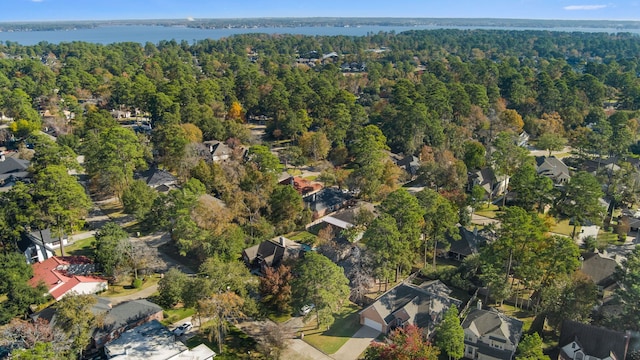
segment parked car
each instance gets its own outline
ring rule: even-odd
[[[309,304],[304,306],[300,309],[300,315],[305,316],[311,312],[315,307],[315,305],[313,304]]]
[[[191,322],[187,322],[183,324],[177,327],[177,328],[173,330],[174,335],[178,336],[182,336],[183,335],[193,327]]]

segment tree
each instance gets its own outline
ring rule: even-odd
[[[72,354],[76,354],[80,357],[91,341],[91,336],[94,329],[101,323],[101,318],[93,313],[92,308],[98,300],[92,295],[76,295],[72,294],[66,296],[55,304],[56,312],[56,319],[55,326],[61,330],[72,340],[70,350]]]
[[[325,159],[331,148],[331,143],[327,138],[324,132],[306,132],[302,134],[298,140],[298,144],[302,150],[304,155],[311,158],[316,162],[321,159]]]
[[[176,268],[172,268],[167,271],[158,283],[159,303],[166,307],[173,307],[181,301],[183,297],[183,292],[188,279],[186,274]]]
[[[499,133],[494,143],[495,150],[491,155],[492,160],[497,174],[505,176],[509,179],[515,172],[526,160],[528,156],[528,152],[523,148],[516,145],[511,134],[505,132]],[[506,202],[507,190],[505,190],[505,194],[503,196],[503,207]]]
[[[550,360],[549,356],[543,354],[542,347],[543,343],[541,338],[537,332],[533,332],[535,333],[525,335],[518,345],[518,355],[516,355],[516,360]]]
[[[484,147],[481,143],[477,141],[470,140],[464,143],[464,162],[468,169],[478,169],[482,168],[485,164],[486,160],[486,151]]]
[[[243,111],[244,113],[242,106],[239,102],[235,101],[231,103],[231,105],[227,114],[227,118],[235,120],[238,121],[243,122]]]
[[[50,342],[44,342],[42,343],[38,343],[32,348],[24,349],[20,349],[14,350],[11,354],[11,359],[24,360],[56,360],[60,359],[60,353],[55,351],[53,344]]]
[[[95,239],[95,260],[105,276],[110,277],[115,279],[119,269],[121,269],[125,263],[125,256],[126,248],[130,245],[128,241],[129,235],[117,224],[113,222],[107,222],[101,229],[96,232]]]
[[[260,277],[260,283],[259,287],[263,302],[271,306],[275,307],[278,312],[283,313],[290,310],[291,294],[292,294],[291,281],[293,277],[291,272],[291,268],[285,265],[281,265],[277,268],[267,267],[264,272],[264,276]]]
[[[304,208],[302,197],[292,186],[277,186],[272,193],[269,199],[269,218],[275,226],[279,233],[287,233],[293,231],[300,220],[300,217]]]
[[[288,347],[290,343],[290,339],[293,338],[293,330],[288,323],[279,323],[267,322],[262,332],[264,335],[260,342],[261,353],[270,355],[274,360],[279,360],[284,352]]]
[[[540,149],[548,150],[548,156],[551,156],[552,151],[559,151],[563,149],[567,142],[568,141],[559,134],[555,132],[549,132],[544,134],[539,137],[537,142],[536,147]]]
[[[621,286],[616,290],[615,295],[622,305],[622,312],[620,317],[616,319],[617,326],[622,329],[640,330],[640,246],[636,246],[633,250],[616,270],[615,276]]]
[[[279,173],[283,168],[283,166],[280,162],[278,158],[269,150],[269,148],[263,145],[254,145],[249,148],[249,156],[252,161],[256,164],[259,170],[265,174],[270,174],[274,175]]]
[[[425,209],[416,197],[412,196],[405,188],[401,188],[389,194],[379,207],[380,211],[388,214],[395,219],[397,228],[400,233],[400,241],[407,244],[410,249],[418,249],[420,244],[420,238],[421,230],[425,221],[423,217]]]
[[[572,277],[565,277],[562,281],[558,281],[551,286],[543,287],[541,296],[542,300],[541,305],[541,310],[546,316],[547,323],[553,328],[558,331],[563,320],[567,319],[588,324],[591,320],[591,315],[598,299],[598,289],[591,279],[583,275],[575,275]]]
[[[459,359],[463,357],[465,348],[464,341],[464,330],[461,326],[457,307],[452,304],[446,312],[443,319],[437,326],[436,331],[435,345],[439,348],[441,352],[446,353],[449,359]]]
[[[428,189],[424,189],[416,195],[418,202],[424,210],[424,232],[425,236],[424,259],[424,263],[426,267],[427,247],[427,241],[430,240],[433,245],[433,256],[432,260],[433,268],[436,269],[436,258],[439,242],[445,242],[448,237],[456,239],[459,238],[459,232],[456,225],[459,219],[458,214],[451,202],[433,190]]]
[[[56,226],[60,236],[65,231],[72,231],[83,223],[81,220],[88,212],[92,205],[90,200],[84,189],[77,181],[75,177],[68,174],[68,170],[63,165],[51,165],[38,172],[34,177],[35,182],[33,199],[39,207],[42,215],[41,219],[45,224],[45,226]]]
[[[234,321],[235,319],[244,315],[241,310],[244,304],[244,299],[232,291],[225,291],[213,294],[202,300],[198,301],[197,309],[200,316],[209,319],[209,325],[207,329],[203,329],[206,333],[210,342],[214,340],[218,344],[219,354],[223,352],[224,341],[229,329],[229,321]]]
[[[603,213],[603,208],[599,201],[603,194],[599,181],[592,175],[586,172],[577,172],[566,186],[556,206],[558,211],[570,218],[573,222],[572,238],[575,238],[576,226],[588,223],[596,223],[602,219]]]
[[[397,275],[398,270],[401,265],[407,265],[406,261],[411,258],[413,251],[409,245],[400,241],[400,235],[395,220],[390,215],[383,213],[371,222],[363,236],[363,241],[367,248],[372,254],[372,260],[374,267],[376,276],[380,279],[384,279],[387,283],[394,275]]]
[[[85,158],[85,166],[89,176],[104,192],[119,196],[126,187],[133,182],[133,174],[135,170],[141,170],[146,168],[145,155],[145,149],[140,140],[130,128],[114,127],[101,131],[95,138],[89,137],[85,142],[86,146],[84,150]]]
[[[18,315],[25,315],[31,305],[44,303],[47,299],[43,294],[47,294],[47,288],[42,284],[34,288],[27,283],[33,277],[33,271],[30,265],[26,263],[25,259],[23,254],[11,251],[6,251],[0,254],[0,259],[3,265],[0,269],[0,294],[5,294],[7,299],[0,306],[0,324],[5,324]]]
[[[538,174],[533,162],[525,162],[522,166],[517,169],[509,183],[510,188],[517,194],[515,201],[516,205],[529,211],[533,211],[537,207],[538,212],[544,212],[545,207],[553,201],[554,189],[553,181],[549,178]]]
[[[294,298],[300,305],[312,303],[315,305],[315,311],[317,318],[317,329],[322,325],[329,327],[333,322],[333,318],[332,314],[340,308],[348,298],[349,294],[348,279],[345,277],[343,269],[324,256],[310,251],[301,262],[297,265],[295,273],[297,275],[293,282]]]
[[[386,138],[378,127],[374,125],[368,125],[356,132],[356,136],[351,146],[351,152],[354,156],[354,170],[350,176],[355,188],[359,188],[361,196],[368,198],[378,198],[380,188],[384,182],[384,169],[385,155],[384,150],[388,149],[386,145]]]
[[[385,343],[374,342],[367,350],[365,356],[365,360],[437,360],[440,352],[437,348],[432,346],[424,337],[421,329],[413,325],[398,328],[392,331]]]
[[[146,184],[144,180],[139,179],[134,181],[131,185],[124,190],[122,196],[122,201],[125,213],[132,214],[140,221],[144,219],[150,211],[153,204],[158,195],[157,191]]]

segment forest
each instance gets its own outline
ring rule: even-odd
[[[25,314],[33,303],[46,303],[39,288],[26,290],[30,267],[21,263],[17,245],[26,230],[50,228],[68,234],[86,230],[84,220],[96,199],[115,198],[125,212],[135,218],[135,228],[121,230],[114,222],[97,231],[93,260],[112,283],[134,269],[136,278],[144,266],[122,252],[122,243],[132,232],[168,232],[175,252],[191,260],[201,276],[190,278],[173,268],[160,283],[158,298],[166,308],[181,304],[213,317],[211,303],[225,301],[231,314],[287,313],[313,301],[318,327],[331,325],[339,308],[350,301],[362,305],[371,289],[381,292],[415,271],[469,292],[482,287],[495,305],[525,296],[537,316],[542,314],[555,337],[563,319],[592,322],[619,330],[640,330],[638,249],[615,271],[620,288],[609,295],[622,310],[617,316],[591,312],[601,299],[595,285],[577,272],[586,253],[609,245],[590,238],[577,245],[579,227],[596,224],[623,243],[631,229],[624,214],[637,208],[640,179],[637,136],[640,101],[640,37],[631,34],[498,30],[432,30],[372,34],[362,37],[243,34],[215,41],[97,44],[79,42],[25,46],[9,42],[0,45],[0,142],[8,152],[30,161],[28,178],[0,193],[0,237],[4,263],[0,294],[0,321],[5,324]],[[241,260],[242,251],[265,240],[302,231],[317,217],[294,188],[278,184],[283,170],[293,174],[303,168],[316,170],[313,180],[375,205],[375,211],[360,211],[354,229],[364,234],[357,244],[352,233],[321,229],[312,237],[319,253],[280,267],[256,281]],[[473,212],[494,207],[499,227],[491,229],[494,240],[453,269],[442,271],[439,254],[458,238],[459,226],[471,228]],[[572,180],[560,184],[536,171],[536,160],[518,139],[526,135],[537,149],[565,156]],[[148,169],[162,169],[176,177],[179,186],[165,193],[152,189],[137,175]],[[225,162],[212,161],[207,143],[218,140],[234,151]],[[490,168],[496,176],[488,193],[469,180],[470,175]],[[214,329],[221,351],[227,329],[226,315],[220,315]],[[409,172],[393,158],[415,157],[418,164]],[[72,357],[88,344],[70,341],[65,349]],[[563,221],[570,224],[568,233],[557,234],[554,225]],[[355,241],[344,248],[334,245],[334,237]],[[493,193],[493,186],[506,179],[503,191]],[[381,350],[369,358],[385,358]]]

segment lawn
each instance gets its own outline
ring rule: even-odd
[[[291,240],[295,241],[312,246],[318,242],[318,240],[317,236],[307,231],[298,231],[300,232],[296,232],[288,234],[285,236]]]
[[[517,318],[523,322],[523,333],[527,333],[529,330],[533,322],[535,317],[532,312],[526,310],[522,310],[510,305],[504,304],[502,306],[496,307],[505,314],[509,316]]]
[[[89,238],[78,240],[73,243],[69,245],[64,246],[65,255],[73,255],[78,256],[83,255],[89,257],[93,257],[94,251],[93,242],[95,241],[95,237],[89,237]],[[56,249],[56,255],[59,256],[61,255],[61,249]]]
[[[222,353],[218,354],[219,350],[218,345],[213,342],[209,342],[205,335],[199,334],[187,340],[186,343],[187,347],[192,348],[201,344],[205,344],[217,353],[215,360],[258,359],[263,359],[264,357],[258,352],[257,343],[253,338],[231,325],[229,332],[225,338],[225,342]]]
[[[495,219],[497,216],[499,208],[497,205],[491,204],[484,204],[486,205],[481,205],[475,212],[475,214],[489,218]]]
[[[559,234],[568,236],[572,236],[573,230],[573,225],[569,223],[569,219],[564,219],[551,224],[550,230],[551,232]],[[577,226],[576,229],[576,234],[579,234],[581,230],[581,226]]]
[[[109,285],[109,289],[104,292],[100,294],[100,296],[107,297],[117,297],[132,294],[149,287],[155,285],[157,285],[160,279],[160,274],[154,274],[149,276],[144,277],[144,282],[140,288],[135,288],[131,285],[133,278],[132,276],[128,276],[124,278],[119,282],[113,285]]]
[[[193,316],[195,313],[195,309],[191,308],[179,308],[177,309],[165,309],[163,313],[164,317],[162,324],[166,326],[186,318]]]
[[[335,321],[329,330],[316,329],[316,325],[315,320],[310,321],[303,329],[304,335],[304,340],[308,343],[326,354],[333,354],[338,350],[352,337],[355,332],[361,328],[359,321],[359,313],[360,308],[354,304],[349,303],[349,305],[342,308],[340,313],[334,315]]]

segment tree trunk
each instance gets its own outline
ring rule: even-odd
[[[505,282],[508,282],[509,278],[510,270],[511,270],[512,260],[513,250],[510,250],[509,255],[509,259],[507,265],[505,280]]]
[[[436,260],[437,248],[438,242],[437,238],[434,238],[434,246],[433,259],[432,263],[433,265],[433,269],[436,270]]]

